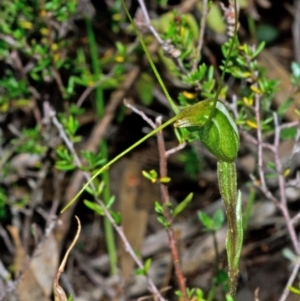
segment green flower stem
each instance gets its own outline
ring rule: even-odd
[[[104,228],[105,234],[106,244],[108,251],[110,262],[111,275],[117,274],[117,255],[114,234],[112,225],[106,217],[104,217]],[[102,72],[99,62],[97,44],[92,26],[91,20],[88,18],[86,18],[86,25],[90,48],[91,59],[93,72],[95,77],[95,81],[98,81]],[[102,87],[98,86],[95,90],[96,101],[96,105],[97,117],[102,118],[104,114],[104,100]],[[106,205],[109,201],[111,196],[110,189],[110,184],[108,171],[104,171],[102,175],[102,179],[105,184],[103,191],[103,200]],[[100,146],[100,151],[104,159],[108,162],[108,153],[107,140],[103,139]]]
[[[228,259],[228,269],[229,283],[230,295],[234,297],[236,293],[238,275],[239,271],[239,260],[242,247],[243,233],[242,217],[241,206],[241,198],[240,193],[237,193],[237,180],[235,162],[226,162],[219,160],[217,164],[217,170],[219,183],[219,187],[222,199],[224,203],[227,217],[228,225],[228,230],[226,242],[227,255]]]

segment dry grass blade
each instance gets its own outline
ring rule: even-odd
[[[53,286],[54,300],[57,301],[67,301],[68,299],[63,289],[59,284],[59,279],[60,275],[64,270],[69,254],[73,248],[76,243],[81,231],[81,223],[78,217],[76,215],[75,217],[77,221],[78,225],[78,226],[76,234],[71,244],[66,252],[64,257],[59,267],[56,275],[54,281]]]

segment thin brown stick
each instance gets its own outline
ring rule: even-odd
[[[172,226],[172,217],[169,206],[169,197],[168,188],[166,184],[160,183],[160,187],[162,200],[164,211],[164,215],[169,226],[166,229],[168,236],[170,247],[172,257],[176,276],[182,296],[183,300],[187,301],[189,300],[187,294],[185,280],[182,270],[180,260],[179,253],[176,245],[176,241],[173,227]],[[167,167],[166,152],[164,140],[163,136],[162,131],[157,133],[157,136],[159,155],[160,177],[167,177]],[[157,126],[161,126],[161,118],[157,117]]]
[[[288,231],[293,245],[294,249],[298,256],[300,255],[300,247],[296,232],[292,222],[292,220],[287,206],[287,202],[285,188],[286,184],[285,179],[283,173],[283,169],[282,162],[279,155],[280,132],[280,128],[278,122],[278,118],[276,113],[274,113],[274,122],[275,130],[274,145],[274,149],[277,151],[274,153],[276,169],[278,177],[278,183],[280,195],[280,203],[279,207],[285,219]]]
[[[165,155],[167,159],[170,155],[171,155],[185,148],[187,144],[188,143],[185,142],[181,143],[177,146],[173,148],[168,150],[169,151],[166,151]]]
[[[295,229],[293,225],[293,221],[288,210],[287,205],[287,201],[285,191],[286,184],[285,179],[283,173],[283,168],[281,160],[279,154],[280,134],[281,128],[278,123],[277,113],[274,113],[274,122],[275,130],[274,143],[270,149],[271,149],[274,155],[275,163],[277,174],[278,184],[280,195],[280,199],[278,199],[271,193],[266,184],[263,167],[263,154],[262,131],[261,124],[260,101],[260,96],[257,94],[255,94],[255,112],[257,127],[257,136],[258,158],[258,170],[260,181],[260,185],[256,185],[268,198],[274,202],[276,206],[280,209],[285,220],[289,235],[295,251],[297,255],[300,255],[300,247],[299,243]]]
[[[182,294],[183,300],[189,301],[186,292],[185,278],[184,278],[180,262],[179,254],[177,249],[175,236],[173,227],[172,226],[172,221],[173,221],[171,213],[169,209],[169,196],[168,189],[166,185],[161,183],[160,186],[162,200],[164,211],[164,215],[169,226],[166,229],[170,248],[175,270],[176,277]],[[165,147],[164,139],[161,130],[157,135],[160,163],[160,177],[167,177],[167,153]],[[161,117],[157,117],[155,126],[152,120],[147,117],[144,113],[128,103],[124,101],[125,105],[131,109],[137,114],[141,116],[153,129],[161,125]],[[177,148],[178,150],[182,148]]]

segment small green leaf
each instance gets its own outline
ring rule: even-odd
[[[296,295],[300,295],[300,289],[290,286],[289,285],[289,290],[293,293],[298,294]]]
[[[101,195],[101,194],[103,191],[105,184],[104,180],[103,182],[102,180],[98,186],[97,190],[97,194],[98,196]]]
[[[155,208],[154,206],[155,211],[159,214],[162,214],[163,212],[163,207],[157,200],[155,203]]]
[[[270,161],[268,161],[267,164],[268,168],[272,169],[272,170],[276,171],[276,166],[274,162]]]
[[[281,139],[286,140],[290,140],[295,139],[296,135],[297,135],[298,129],[295,127],[291,127],[293,128],[285,128],[281,130],[280,135]]]
[[[142,173],[145,178],[149,180],[153,183],[155,183],[157,180],[157,172],[154,170],[152,170],[148,172],[143,170]]]
[[[198,212],[198,217],[201,222],[206,229],[208,230],[212,230],[213,228],[213,221],[205,212],[201,211]]]
[[[107,204],[106,205],[107,208],[111,208],[111,207],[114,203],[116,198],[114,197],[116,196],[112,195],[109,200]]]
[[[59,170],[63,171],[67,171],[74,170],[75,169],[75,165],[65,161],[57,161],[55,165],[55,167]]]
[[[157,172],[154,170],[152,170],[149,172],[152,178],[157,178],[158,176]]]
[[[152,261],[152,260],[153,259],[149,258],[145,261],[144,266],[144,270],[145,274],[147,274],[150,268]]]
[[[193,193],[189,193],[186,198],[175,207],[173,214],[174,217],[181,213],[189,204],[192,200],[193,196]]]
[[[169,224],[166,220],[167,219],[163,216],[161,215],[157,217],[158,222],[162,224],[165,228],[169,228],[170,225]]]
[[[293,98],[287,98],[284,102],[283,101],[277,109],[277,113],[279,116],[283,116],[288,110],[290,108],[294,101]]]
[[[137,270],[136,268],[135,275],[145,275],[145,272],[143,268],[138,268]]]
[[[266,45],[265,41],[262,41],[257,48],[253,53],[251,57],[251,59],[254,59],[265,47],[265,43]]]
[[[110,211],[111,214],[114,220],[117,225],[120,225],[122,221],[121,216],[122,215],[118,212]]]
[[[150,174],[149,173],[149,172],[143,170],[142,173],[142,174],[146,179],[151,180],[152,178]]]
[[[89,186],[88,185],[85,189],[85,191],[92,195],[94,195],[94,190]]]
[[[85,206],[94,211],[98,214],[102,216],[104,215],[104,212],[102,207],[98,204],[97,203],[86,200],[84,200],[84,202]]]
[[[270,25],[266,24],[267,25],[263,25],[257,26],[256,31],[256,37],[259,42],[263,41],[267,43],[271,43],[272,42],[277,38],[279,34],[278,30],[274,27]]]

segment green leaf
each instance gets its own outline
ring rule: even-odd
[[[208,25],[214,32],[219,33],[225,33],[226,29],[226,25],[223,19],[222,13],[219,7],[216,3],[213,3],[210,8],[209,12],[207,16],[207,23]],[[201,5],[202,7],[202,4],[199,4],[199,6]]]
[[[289,128],[285,128],[281,130],[280,135],[281,139],[286,140],[290,140],[295,139],[296,135],[297,135],[298,129],[296,127],[293,127]]]
[[[236,244],[235,260],[234,264],[237,271],[238,270],[240,257],[241,252],[242,248],[243,240],[243,223],[242,216],[243,218],[242,209],[242,195],[240,191],[238,191],[238,194],[236,206],[236,211],[235,216],[236,214],[237,230],[237,235],[235,244]]]
[[[114,220],[117,225],[120,225],[122,221],[121,216],[122,215],[118,212],[110,211],[111,214]]]
[[[206,229],[208,230],[212,230],[213,228],[213,221],[205,212],[201,211],[198,212],[198,217],[201,222]]]
[[[152,260],[153,259],[149,258],[145,261],[144,266],[144,270],[145,274],[147,274],[150,268],[152,261]]]
[[[271,43],[272,42],[277,38],[279,34],[277,29],[274,27],[270,25],[261,25],[256,27],[256,37],[259,42],[263,41],[267,43]]]
[[[300,295],[300,289],[290,286],[289,285],[289,290],[293,293],[298,294],[296,295]]]
[[[138,268],[137,270],[136,268],[135,275],[145,275],[145,273],[144,268]]]
[[[291,106],[293,104],[294,100],[293,98],[289,98],[287,99],[283,102],[280,105],[277,109],[277,113],[279,116],[283,116]]]
[[[76,166],[75,165],[65,161],[58,161],[55,163],[55,167],[59,170],[63,171],[67,171],[74,170]]]
[[[272,169],[272,170],[276,171],[276,166],[274,162],[270,161],[268,161],[267,164],[268,168]]]
[[[104,212],[102,207],[98,204],[97,203],[86,200],[84,200],[84,202],[85,206],[94,211],[98,214],[102,216],[104,216]]]
[[[189,204],[192,200],[193,196],[193,193],[189,193],[185,199],[176,206],[174,210],[173,215],[175,217],[183,211]]]
[[[105,184],[104,180],[103,182],[102,180],[98,186],[97,191],[98,192],[96,192],[98,196],[101,195],[101,194],[103,191]]]
[[[265,43],[266,45],[265,41],[262,41],[257,48],[253,53],[251,57],[251,59],[254,59],[260,52],[261,54],[261,52],[265,47]]]
[[[157,217],[158,222],[164,226],[165,228],[169,228],[169,224],[167,222],[165,217],[161,215]]]
[[[114,203],[116,198],[114,197],[116,196],[112,195],[109,200],[107,204],[106,205],[107,208],[111,208],[111,207]]]
[[[157,200],[155,203],[155,208],[154,206],[155,211],[159,214],[162,214],[163,212],[163,207]]]
[[[156,171],[154,170],[148,171],[150,172],[146,171],[144,171],[143,169],[142,174],[145,178],[149,180],[153,183],[155,183],[157,180],[157,176],[158,176]]]
[[[88,185],[85,189],[85,191],[92,195],[94,195],[94,190],[89,186]]]

